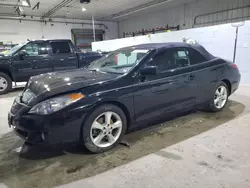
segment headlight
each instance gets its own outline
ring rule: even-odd
[[[27,89],[25,89],[21,96],[22,100],[22,102],[26,103],[27,104],[36,96],[29,88]]]
[[[67,95],[66,95],[49,99],[45,101],[39,103],[32,107],[32,108],[29,112],[29,113],[43,115],[52,114],[50,113],[56,112],[69,105],[85,97],[84,96],[84,95],[80,93],[75,93]]]

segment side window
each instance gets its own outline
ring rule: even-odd
[[[26,45],[23,49],[24,50],[27,52],[27,56],[37,56],[38,54],[38,48],[39,48],[37,43],[30,43]]]
[[[69,43],[67,42],[51,42],[51,43],[53,54],[58,54],[71,53],[71,49]]]
[[[27,44],[22,50],[25,50],[27,54],[27,56],[33,56],[44,55],[48,54],[48,47],[46,43],[31,43]]]
[[[169,70],[189,66],[189,61],[186,50],[182,49],[169,49],[167,50],[159,53],[154,56],[152,63],[151,61],[150,65],[158,66],[158,68],[159,72],[163,72]]]
[[[192,49],[188,49],[187,52],[188,52],[188,56],[190,60],[190,64],[193,65],[194,65],[207,61],[200,53]]]
[[[188,52],[184,49],[173,49],[175,56],[175,63],[178,68],[180,68],[185,67],[190,65],[189,59],[188,56]]]
[[[177,56],[179,56],[176,58],[181,59],[187,59],[187,55],[186,51],[182,50],[178,50],[177,52]]]
[[[48,47],[47,43],[43,43],[45,42],[39,44],[39,52],[38,50],[39,55],[47,55],[48,53]]]

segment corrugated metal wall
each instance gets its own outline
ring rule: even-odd
[[[168,4],[161,6],[161,9],[155,7],[156,11],[150,11],[150,13],[145,13],[141,14],[133,15],[130,19],[119,22],[120,31],[119,33],[121,38],[123,32],[129,32],[142,29],[162,26],[167,24],[172,25],[180,25],[180,29],[186,29],[194,27],[198,27],[214,25],[226,23],[236,22],[244,20],[250,20],[250,0],[198,0],[193,2],[180,5],[176,7],[168,7]]]
[[[193,27],[207,26],[211,25],[227,23],[236,22],[250,19],[250,1],[248,0],[226,0],[228,1],[222,0],[212,0],[214,1],[210,1],[211,5],[208,4],[206,5],[208,9],[203,14],[200,10],[199,14],[191,16],[194,20],[193,21]],[[197,5],[193,4],[187,11],[192,11],[192,9],[198,9]]]

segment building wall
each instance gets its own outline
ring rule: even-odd
[[[94,51],[99,50],[106,50],[111,51],[120,48],[128,46],[146,43],[153,43],[176,42],[181,42],[183,37],[186,36],[196,40],[209,51],[212,55],[219,57],[232,61],[233,59],[235,41],[236,33],[236,28],[229,24],[224,24],[220,25],[206,27],[202,27],[184,30],[173,32],[166,32],[162,33],[143,36],[123,38],[108,41],[104,41],[92,43],[92,47]],[[239,68],[242,76],[241,83],[244,84],[250,84],[250,52],[250,21],[246,21],[243,26],[239,27],[238,39],[236,55],[236,61],[235,61]]]
[[[200,24],[194,25],[194,20],[196,16],[203,14],[208,13],[240,7],[249,6],[250,4],[250,0],[197,0],[192,2],[184,3],[174,7],[169,5],[168,3],[164,4],[159,7],[152,8],[147,12],[139,14],[140,13],[130,15],[130,18],[119,22],[119,36],[123,38],[123,32],[130,32],[143,29],[148,29],[161,26],[170,25],[174,26],[179,25],[181,29],[188,29],[194,27],[201,27],[205,26],[221,24],[226,23],[237,22],[242,20],[246,20],[250,19],[250,8],[243,8],[236,10],[229,11],[222,13],[212,14],[214,15],[203,16],[197,19],[197,23],[212,22],[209,24]]]
[[[246,22],[245,25],[239,28],[238,38],[236,56],[236,63],[239,67],[242,77],[241,83],[246,84],[250,84],[250,44],[250,21],[248,22]]]
[[[45,23],[36,22],[22,21],[21,23],[17,20],[0,20],[0,42],[8,42],[17,43],[22,42],[28,39],[34,40],[37,39],[71,39],[71,29],[92,29],[92,25],[88,24],[82,25],[76,24],[56,23],[51,23],[43,24]],[[96,29],[105,29],[105,34],[104,39],[106,40],[118,38],[118,24],[115,22],[95,22],[98,23],[103,23],[107,27],[100,26],[96,26]],[[91,23],[90,21],[78,20],[68,20],[66,21],[82,22]],[[61,19],[57,21],[62,21]]]

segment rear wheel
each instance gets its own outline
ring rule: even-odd
[[[207,108],[211,111],[215,112],[220,111],[225,107],[228,100],[229,93],[228,90],[228,86],[225,84],[227,83],[221,82],[216,88],[211,99],[209,103],[209,108]]]
[[[114,105],[109,104],[105,104],[105,105],[100,106],[92,112],[85,122],[83,126],[83,141],[86,148],[92,152],[97,153],[103,152],[108,150],[116,146],[120,141],[124,134],[126,130],[127,126],[126,118],[122,110],[118,107]]]
[[[4,73],[0,73],[0,95],[8,93],[12,88],[12,81],[10,77],[6,74]]]

